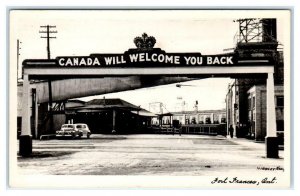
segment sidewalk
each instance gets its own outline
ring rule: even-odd
[[[264,141],[257,141],[249,139],[243,138],[233,138],[227,137],[227,140],[229,140],[239,145],[251,148],[252,149],[254,149],[265,152],[266,154],[266,145]],[[279,145],[279,158],[284,158],[284,147],[283,145]],[[263,158],[265,156],[264,154]]]

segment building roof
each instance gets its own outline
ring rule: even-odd
[[[147,116],[153,116],[153,114],[146,110],[121,99],[117,98],[111,99],[107,99],[103,98],[105,99],[94,99],[85,103],[84,101],[82,105],[73,106],[69,106],[71,107],[66,106],[66,110],[72,111],[71,110],[79,112],[98,112],[113,109],[124,109],[132,111],[139,111],[143,112],[140,114],[144,114]],[[69,101],[72,102],[73,100]],[[75,102],[77,101],[76,99]]]
[[[128,102],[118,98],[112,99],[107,99],[103,98],[105,99],[94,99],[90,101],[86,102],[84,108],[128,108],[134,110],[140,110],[142,109],[138,106],[132,104]]]
[[[225,109],[221,109],[219,110],[206,110],[190,111],[174,112],[170,112],[174,115],[178,115],[187,114],[199,114],[203,113],[201,114],[206,113],[224,113],[226,112]]]

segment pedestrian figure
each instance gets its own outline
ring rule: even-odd
[[[233,139],[233,134],[234,130],[232,125],[230,125],[229,131],[231,139],[232,137]]]

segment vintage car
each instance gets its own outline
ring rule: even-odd
[[[80,136],[83,136],[87,138],[90,138],[91,132],[89,129],[88,125],[86,124],[80,123],[76,123],[75,125],[75,129],[81,131],[82,135]]]
[[[90,138],[91,132],[88,127],[88,125],[81,123],[77,123],[79,124],[63,124],[60,130],[56,131],[56,136],[57,138],[62,137],[70,137],[74,138],[78,137],[79,138],[83,136],[87,137],[85,138]]]

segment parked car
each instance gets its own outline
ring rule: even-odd
[[[71,137],[73,138],[85,136],[85,137],[90,138],[91,132],[86,124],[79,123],[77,124],[63,124],[60,130],[56,131],[56,137]]]
[[[81,131],[81,136],[83,136],[87,138],[90,138],[91,132],[89,129],[88,125],[86,124],[80,123],[76,123],[75,125],[75,129]]]

